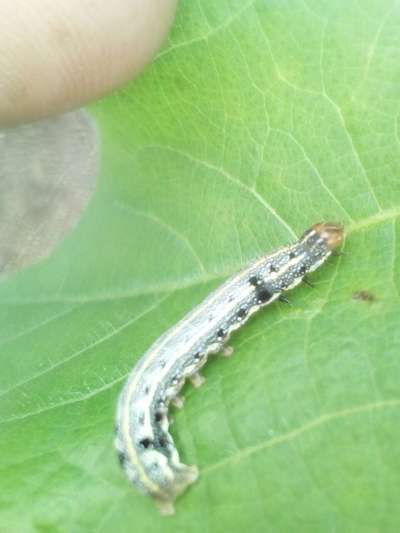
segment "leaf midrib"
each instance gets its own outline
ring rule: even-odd
[[[131,291],[124,290],[111,292],[94,296],[87,295],[82,297],[74,295],[65,295],[61,298],[57,297],[51,298],[48,297],[44,298],[8,300],[4,298],[0,303],[0,305],[26,305],[24,304],[73,303],[80,304],[101,302],[126,299],[153,294],[171,293],[199,285],[216,281],[226,278],[239,268],[233,266],[223,272],[176,282],[157,285],[150,285]],[[378,211],[370,216],[355,222],[346,228],[346,237],[350,235],[371,227],[400,217],[400,207]]]

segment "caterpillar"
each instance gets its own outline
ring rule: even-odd
[[[187,378],[194,386],[199,387],[204,379],[199,372],[206,362],[209,355],[221,351],[225,355],[230,355],[234,349],[226,345],[231,333],[240,327],[259,309],[278,299],[285,299],[284,292],[307,280],[306,275],[320,266],[343,241],[344,231],[341,225],[334,223],[317,223],[306,231],[298,241],[260,258],[226,281],[180,321],[160,337],[140,359],[129,375],[118,400],[115,443],[120,463],[130,481],[136,485],[140,491],[153,497],[163,514],[172,514],[174,510],[173,502],[180,493],[198,478],[198,467],[182,464],[169,431],[168,408],[171,403],[180,407],[184,401],[178,394]]]

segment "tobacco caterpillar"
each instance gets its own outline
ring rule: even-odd
[[[318,223],[305,232],[297,242],[262,257],[229,279],[157,340],[141,358],[133,369],[122,391],[118,402],[115,444],[121,465],[129,478],[142,492],[152,496],[164,514],[174,513],[173,501],[186,487],[198,478],[198,467],[182,464],[169,431],[168,407],[171,402],[180,407],[183,400],[177,395],[187,378],[197,387],[204,381],[199,372],[210,354],[223,351],[224,355],[230,355],[233,350],[225,345],[233,331],[239,328],[259,309],[278,299],[285,299],[284,293],[306,279],[306,275],[320,266],[343,241],[343,227],[333,223]]]

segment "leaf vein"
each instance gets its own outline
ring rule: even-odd
[[[383,410],[390,408],[400,407],[400,399],[395,398],[378,402],[374,402],[358,405],[329,413],[324,414],[303,424],[303,425],[288,432],[254,445],[244,448],[220,461],[202,469],[202,474],[207,474],[220,469],[232,463],[238,463],[244,459],[269,448],[290,442],[300,437],[304,434],[317,428],[321,427],[330,422],[348,418],[360,414]]]

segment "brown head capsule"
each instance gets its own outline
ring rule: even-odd
[[[331,250],[335,249],[342,244],[344,235],[344,230],[342,225],[334,223],[328,222],[326,223],[318,223],[312,226],[312,228],[326,243],[327,247]]]

